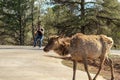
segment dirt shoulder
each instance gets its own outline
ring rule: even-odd
[[[114,72],[115,76],[115,80],[120,80],[120,55],[115,53],[114,54],[112,53],[109,57],[113,60]],[[108,80],[111,80],[111,74],[110,67],[105,64],[104,64],[103,68],[100,74],[102,76]],[[89,65],[89,70],[90,72],[95,74],[98,70],[99,66],[99,62],[100,63],[98,59],[95,64],[93,61],[87,61],[89,62],[88,67]],[[72,62],[70,58],[69,59],[63,60],[62,63],[67,66],[72,68]],[[77,69],[80,70],[85,71],[84,68],[83,64],[84,63],[80,62],[79,61]]]

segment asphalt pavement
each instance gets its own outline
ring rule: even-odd
[[[58,58],[61,56],[59,56],[52,51],[48,53],[46,53],[41,49],[40,49],[37,47],[35,48],[31,46],[3,46],[1,47],[0,48],[0,80],[72,80],[72,75],[73,71],[72,68],[65,66],[61,63],[62,59]],[[86,72],[85,72],[78,70],[77,71],[76,76],[76,80],[88,80],[88,78]],[[96,79],[99,80],[106,80],[101,76],[100,76]],[[94,74],[92,74],[90,75],[94,76]]]

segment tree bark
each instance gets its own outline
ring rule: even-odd
[[[32,0],[32,6],[31,10],[32,22],[32,34],[33,40],[35,38],[34,33],[34,22],[33,24],[34,20],[33,12],[34,4],[34,0]]]
[[[22,25],[22,17],[21,12],[21,8],[20,4],[21,6],[21,2],[22,1],[18,0],[19,2],[19,6],[18,4],[19,8],[18,14],[19,22],[19,45],[24,45],[24,30],[22,29],[24,29]]]
[[[84,7],[85,3],[85,0],[81,0],[81,18],[83,21],[85,14],[85,5]],[[81,33],[85,34],[85,26],[81,26]]]

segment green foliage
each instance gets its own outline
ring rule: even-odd
[[[61,6],[57,5],[52,8],[49,8],[46,15],[43,16],[43,20],[45,23],[46,30],[54,29],[52,30],[56,29],[58,30],[56,30],[57,34],[63,34],[70,35],[74,33],[70,32],[69,33],[70,26],[71,28],[74,27],[73,24],[74,22],[78,23],[77,22],[76,20],[75,22],[75,18],[77,18],[75,15],[71,14],[70,10],[66,7],[65,6]],[[51,33],[54,34],[52,32],[48,31],[46,32],[49,32],[50,35]],[[69,34],[66,34],[67,33]]]
[[[5,0],[7,1],[1,0],[0,3],[1,3],[0,6],[0,11],[1,9],[0,16],[0,21],[4,22],[3,23],[3,25],[0,25],[0,36],[1,36],[0,38],[3,39],[3,43],[2,41],[0,44],[17,44],[24,45],[25,41],[23,40],[26,39],[27,29],[26,31],[27,27],[27,22],[29,22],[30,16],[30,11],[29,13],[30,7],[30,5],[29,0],[11,0],[13,1],[9,0]]]
[[[51,3],[50,4],[52,7],[47,8],[45,12],[45,8],[46,4],[48,1],[46,0],[11,0],[0,0],[0,39],[2,39],[2,40],[0,44],[14,44],[27,45],[31,43],[31,45],[34,37],[34,32],[36,23],[40,20],[42,21],[42,25],[45,29],[45,44],[47,39],[50,35],[58,34],[59,35],[63,35],[70,36],[78,32],[81,32],[87,34],[105,34],[112,37],[114,39],[115,45],[119,46],[120,44],[120,2],[119,4],[118,0],[100,0],[85,2],[85,0],[50,0]],[[37,5],[35,7],[34,5],[34,1],[37,1]]]
[[[95,2],[86,2],[83,0],[82,1],[76,0],[52,0],[54,4],[55,5],[51,8],[47,10],[49,11],[44,16],[43,18],[45,23],[46,22],[45,26],[47,30],[49,30],[54,28],[58,29],[56,31],[57,33],[55,34],[64,34],[68,36],[69,36],[78,32],[82,32],[86,34],[105,34],[112,37],[115,41],[115,44],[120,44],[120,34],[119,36],[120,28],[120,3],[116,0],[98,0]],[[51,33],[51,31],[48,32]],[[51,27],[48,27],[49,26]]]

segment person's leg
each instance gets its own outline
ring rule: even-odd
[[[36,47],[37,39],[38,41],[38,36],[36,36],[34,40],[34,47]]]
[[[42,45],[42,44],[44,36],[40,36],[40,42],[39,46],[41,49]]]

